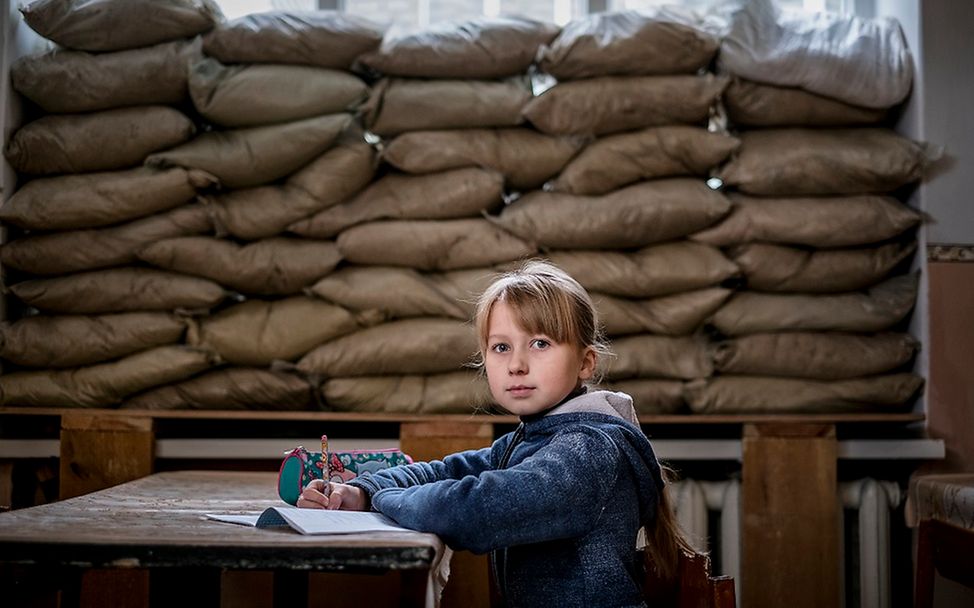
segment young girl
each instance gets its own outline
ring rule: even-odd
[[[438,534],[451,548],[491,554],[492,574],[507,606],[644,606],[642,592],[643,564],[636,549],[638,529],[645,525],[651,560],[662,578],[673,577],[679,548],[687,548],[667,501],[661,469],[650,444],[638,425],[631,398],[623,393],[588,389],[585,384],[595,377],[599,355],[607,354],[592,301],[584,289],[563,271],[547,263],[532,262],[499,278],[480,298],[476,318],[481,357],[492,396],[502,408],[520,417],[521,425],[486,448],[454,454],[439,461],[411,464],[360,476],[343,485],[315,480],[302,491],[299,507],[379,511],[407,528]]]

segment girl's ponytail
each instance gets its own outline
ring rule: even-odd
[[[661,463],[660,467],[664,485],[660,493],[655,522],[645,526],[647,544],[645,548],[648,567],[655,571],[656,577],[664,584],[675,582],[681,552],[696,553],[679,524],[671,500],[669,485],[677,478],[675,472]]]

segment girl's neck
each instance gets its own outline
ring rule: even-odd
[[[520,420],[525,423],[528,423],[536,421],[540,419],[556,408],[573,399],[587,392],[587,389],[585,385],[579,385],[574,389],[560,401],[553,405],[541,411],[531,414],[520,416]]]

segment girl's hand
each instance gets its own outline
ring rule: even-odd
[[[304,489],[297,502],[297,506],[301,508],[311,508],[336,510],[367,511],[367,498],[365,492],[360,488],[344,484],[315,479],[310,482]]]

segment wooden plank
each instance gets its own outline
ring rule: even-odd
[[[13,471],[14,465],[13,461],[2,461],[0,464],[0,512],[6,511],[12,508],[13,498]]]
[[[787,606],[791,608],[821,608],[841,605],[840,526],[837,493],[837,448],[834,425],[811,425],[784,427],[776,425],[749,425],[745,427],[743,443],[741,606]]]
[[[132,569],[89,569],[84,572],[81,578],[80,598],[78,604],[82,608],[98,608],[108,606],[120,608],[143,608],[149,605],[150,589],[148,570]]]
[[[140,417],[109,416],[104,419],[85,413],[71,412],[62,416],[62,426],[60,438],[60,496],[62,500],[102,489],[149,475],[153,472],[155,445],[151,419]]]
[[[221,577],[220,608],[265,608],[272,605],[274,600],[274,572],[268,571],[224,570]]]

